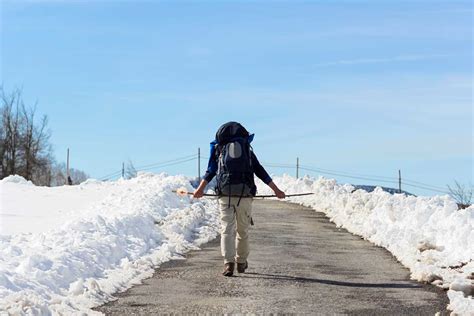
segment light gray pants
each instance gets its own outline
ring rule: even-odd
[[[251,220],[252,198],[242,198],[238,206],[239,197],[230,197],[230,207],[229,204],[229,197],[224,196],[219,198],[221,221],[221,252],[224,259],[224,263],[232,262],[245,263],[249,254],[249,250],[248,233]]]

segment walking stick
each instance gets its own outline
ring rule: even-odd
[[[185,196],[188,195],[193,196],[193,192],[188,192],[186,188],[180,188],[176,190],[172,190],[172,192],[177,194],[181,196]],[[276,197],[276,195],[257,195],[255,196],[242,196],[243,199],[244,198],[267,198]],[[309,195],[313,195],[315,193],[309,192],[308,193],[304,193],[292,194],[285,195],[285,197],[305,196]],[[205,197],[218,197],[221,195],[213,194],[208,194],[206,193],[202,195]],[[240,195],[232,195],[232,197],[241,197]]]

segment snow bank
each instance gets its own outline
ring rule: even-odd
[[[0,180],[0,184],[12,183],[17,184],[29,185],[33,186],[34,184],[30,181],[29,181],[22,177],[17,175],[12,175]]]
[[[214,238],[218,231],[218,209],[215,201],[205,199],[197,201],[175,195],[171,190],[182,186],[192,191],[188,178],[181,176],[142,174],[134,179],[106,183],[91,181],[79,186],[55,188],[41,188],[33,186],[27,193],[40,192],[40,196],[48,196],[52,199],[37,198],[31,206],[39,217],[57,217],[57,212],[48,212],[56,206],[43,205],[54,200],[62,200],[64,208],[74,209],[76,214],[67,221],[62,217],[61,222],[51,219],[58,226],[36,233],[0,234],[0,312],[5,311],[12,314],[44,315],[55,314],[95,314],[90,308],[112,299],[112,293],[124,290],[150,276],[158,265],[173,258],[181,258],[181,254]],[[73,203],[66,203],[65,196],[71,191],[77,193],[82,192],[82,200],[91,195],[94,202],[79,210]],[[24,181],[11,179],[0,184],[0,190],[18,194],[22,192]],[[28,195],[16,196],[19,205]],[[15,212],[15,205],[10,205],[9,212]],[[100,192],[102,198],[97,198],[96,191]],[[3,208],[2,200],[1,221]]]
[[[0,310],[13,314],[95,314],[90,308],[112,299],[112,293],[124,290],[150,276],[158,265],[215,238],[218,231],[218,208],[215,200],[193,200],[173,194],[170,190],[182,187],[192,190],[189,179],[183,176],[141,174],[136,179],[111,182],[89,181],[80,185],[54,188],[37,187],[20,177],[13,176],[0,181]],[[462,315],[474,314],[473,286],[474,264],[474,207],[458,211],[455,202],[447,196],[421,197],[389,194],[378,189],[371,193],[355,189],[350,185],[338,185],[335,180],[305,178],[297,179],[285,176],[273,178],[275,182],[288,193],[314,192],[316,195],[291,198],[290,201],[306,205],[323,212],[335,223],[390,251],[399,261],[410,269],[413,279],[434,284],[447,289],[451,310]],[[268,187],[259,182],[259,193],[270,193]]]
[[[43,233],[56,228],[69,221],[76,221],[87,215],[89,211],[93,213],[95,212],[93,205],[103,200],[105,196],[112,194],[119,194],[127,186],[133,186],[133,183],[109,182],[102,182],[95,180],[89,180],[82,184],[74,186],[48,187],[35,186],[30,182],[19,176],[11,176],[0,181],[0,235],[9,235],[21,233]]]
[[[355,234],[359,235],[379,246],[386,248],[404,265],[410,269],[412,278],[421,282],[432,283],[448,290],[450,301],[448,308],[461,315],[474,315],[473,283],[474,269],[474,206],[464,210],[458,210],[455,201],[448,196],[422,197],[408,196],[401,194],[392,195],[379,188],[371,193],[359,190],[354,191],[354,186],[337,184],[335,180],[308,178],[298,179],[288,176],[274,178],[275,183],[287,193],[315,192],[315,195],[290,198],[291,201],[314,208],[327,214],[331,221]],[[259,182],[259,193],[271,193],[267,187]]]

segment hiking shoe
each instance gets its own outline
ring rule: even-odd
[[[248,263],[247,261],[244,263],[237,263],[237,272],[240,273],[244,273],[245,271],[248,267]]]
[[[224,269],[223,274],[224,276],[229,277],[233,276],[234,269],[235,265],[235,263],[231,262],[224,264]]]

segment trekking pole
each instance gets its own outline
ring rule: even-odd
[[[190,195],[192,196],[193,194],[192,192],[188,192],[186,189],[182,188],[176,190],[172,190],[172,192],[177,194],[181,196]],[[258,195],[254,196],[244,196],[241,198],[267,198],[276,197],[276,195]],[[285,195],[285,197],[305,196],[309,195],[313,195],[315,193],[309,192],[308,193],[304,193],[292,194]],[[221,195],[213,194],[203,194],[203,196],[208,197],[218,197]],[[239,195],[234,195],[236,196],[231,196],[234,197],[242,197]]]

